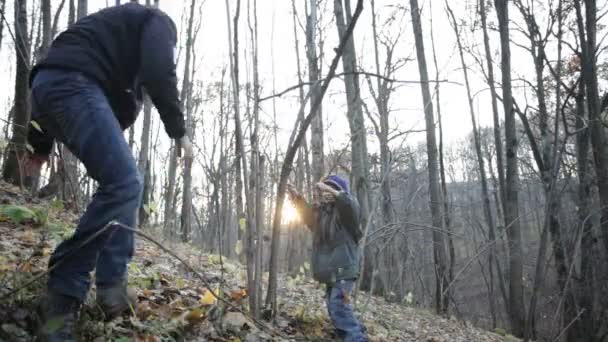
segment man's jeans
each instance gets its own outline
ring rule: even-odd
[[[119,124],[104,93],[96,82],[77,72],[54,69],[43,69],[36,74],[32,87],[32,117],[42,129],[67,146],[72,153],[84,164],[88,173],[98,184],[98,189],[80,221],[73,236],[60,244],[51,256],[49,267],[57,265],[50,273],[48,283],[49,290],[84,300],[90,285],[90,271],[96,269],[96,283],[98,287],[110,287],[126,279],[127,265],[133,255],[134,245],[134,233],[118,227],[112,227],[80,249],[85,240],[114,220],[126,225],[133,227],[136,221],[136,212],[139,207],[143,188],[136,164]],[[72,180],[74,188],[78,186],[77,180]]]
[[[367,341],[365,328],[356,318],[353,311],[350,296],[354,287],[355,280],[340,280],[332,286],[327,286],[326,294],[327,306],[329,314],[339,336],[345,342],[352,342]]]

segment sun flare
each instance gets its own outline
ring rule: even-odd
[[[292,202],[287,199],[286,199],[283,206],[282,211],[282,221],[284,224],[288,224],[296,222],[300,221],[299,220],[299,215],[297,210],[293,204]]]

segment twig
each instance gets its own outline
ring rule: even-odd
[[[479,251],[469,259],[465,265],[461,268],[448,285],[442,292],[442,298],[447,293],[456,282],[461,275],[467,270],[474,261],[490,247],[495,244],[499,242],[502,237],[506,234],[507,230],[511,228],[514,223],[519,220],[522,216],[526,216],[527,214],[523,215],[521,215],[511,222],[505,227],[503,232],[492,241],[489,241],[486,245],[479,249]],[[531,210],[528,214],[533,212],[532,211]]]
[[[400,80],[391,78],[381,75],[374,73],[362,71],[358,71],[354,72],[345,72],[336,74],[330,78],[338,78],[342,76],[353,75],[361,75],[379,78],[388,82],[394,83],[409,84],[418,84],[422,81],[404,80]],[[306,86],[315,85],[327,79],[326,78],[311,82],[305,82],[289,87],[282,91],[259,99],[259,102],[282,96],[289,92]],[[444,79],[446,80],[430,80],[426,82],[431,83],[447,83],[457,85],[463,85],[457,82]]]
[[[554,342],[559,341],[563,334],[573,325],[586,310],[584,309],[578,312],[577,316],[576,316],[564,327],[556,338],[552,340]]]

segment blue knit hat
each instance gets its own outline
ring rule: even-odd
[[[324,183],[338,188],[340,190],[349,193],[349,186],[348,181],[341,177],[337,175],[330,175],[323,180]]]

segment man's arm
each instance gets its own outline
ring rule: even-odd
[[[160,13],[154,13],[146,23],[142,33],[141,48],[141,68],[140,73],[141,81],[158,111],[163,122],[167,133],[172,139],[180,139],[186,134],[184,116],[180,106],[177,84],[176,69],[174,57],[174,51],[177,40],[177,33],[173,22],[168,16]]]

